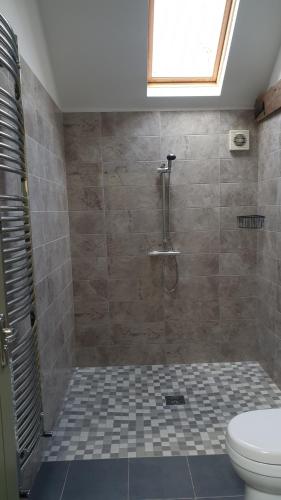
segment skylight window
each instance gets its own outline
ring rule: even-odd
[[[223,61],[234,7],[235,0],[149,0],[148,69],[148,84],[217,83]]]

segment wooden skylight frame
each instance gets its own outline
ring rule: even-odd
[[[153,77],[152,74],[153,50],[153,40],[154,18],[154,0],[148,0],[148,46],[147,69],[147,83],[152,86],[154,84],[158,86],[162,84],[166,85],[185,84],[217,84],[219,79],[220,73],[223,63],[232,23],[236,0],[226,0],[225,8],[222,23],[214,66],[212,77],[199,77],[195,76],[191,77]]]

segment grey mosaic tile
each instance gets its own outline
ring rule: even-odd
[[[45,461],[174,456],[210,455],[225,453],[225,430],[230,419],[237,414],[246,411],[271,407],[279,407],[281,403],[281,392],[257,362],[238,362],[236,363],[212,363],[134,366],[124,366],[76,369],[51,443],[45,454]],[[183,406],[170,408],[165,405],[165,395],[183,394],[187,403]]]

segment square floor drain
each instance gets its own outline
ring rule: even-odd
[[[172,406],[185,405],[185,399],[183,395],[166,395],[165,398],[166,406]]]

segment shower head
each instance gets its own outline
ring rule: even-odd
[[[176,155],[172,153],[171,153],[167,155],[168,165],[168,171],[171,172],[172,162],[172,161],[176,159]]]
[[[176,155],[172,153],[171,153],[167,155],[167,159],[168,161],[172,161],[176,159]]]

